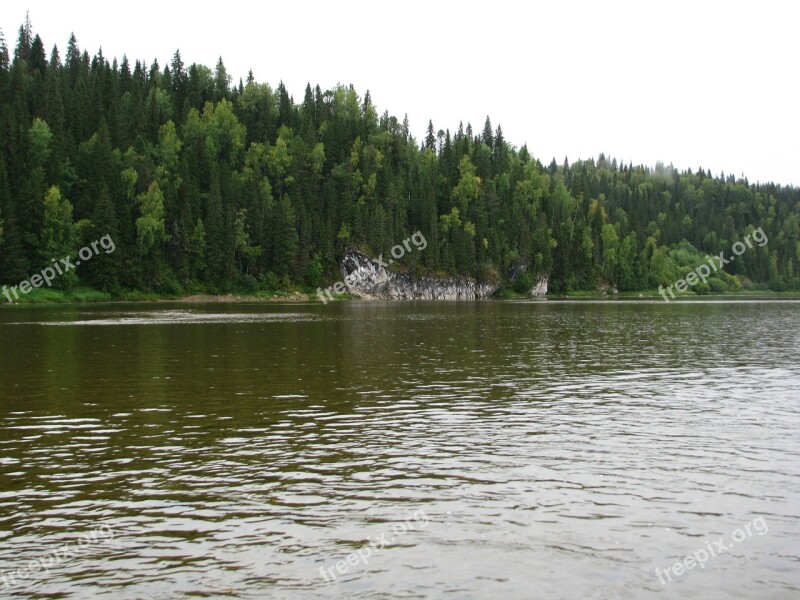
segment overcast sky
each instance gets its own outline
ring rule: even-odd
[[[299,103],[307,81],[326,89],[338,83],[353,84],[361,96],[368,88],[380,112],[409,117],[413,134],[420,140],[430,118],[436,129],[456,130],[461,119],[479,132],[488,113],[494,126],[501,125],[506,139],[519,147],[526,142],[530,151],[543,161],[596,157],[600,152],[630,162],[653,165],[657,161],[695,170],[698,166],[763,181],[800,184],[800,46],[798,36],[800,4],[786,1],[720,2],[568,1],[516,2],[357,2],[301,0],[276,3],[138,1],[131,3],[2,0],[0,23],[9,45],[15,46],[18,28],[29,9],[33,27],[50,49],[56,43],[63,54],[70,31],[75,33],[81,48],[93,55],[101,45],[105,56],[158,61],[163,69],[178,47],[186,64],[196,62],[214,66],[219,55],[236,82],[251,68],[257,80],[276,85],[281,79]]]

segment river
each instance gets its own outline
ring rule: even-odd
[[[697,301],[512,301],[396,303],[354,301],[329,304],[120,304],[0,308],[0,597],[53,598],[599,598],[796,598],[800,596],[800,302],[793,300],[726,299]]]

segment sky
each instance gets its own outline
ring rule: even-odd
[[[362,97],[368,89],[377,108],[401,118],[407,113],[414,136],[421,141],[430,118],[438,129],[456,130],[460,121],[481,132],[487,115],[510,143],[527,149],[544,163],[606,156],[637,164],[671,163],[680,169],[700,167],[757,181],[800,185],[800,45],[797,41],[800,3],[782,1],[570,1],[416,2],[344,1],[171,3],[141,0],[131,3],[2,0],[0,26],[10,46],[16,45],[17,31],[29,10],[32,24],[48,49],[57,44],[63,57],[69,33],[74,32],[81,48],[94,55],[101,46],[105,56],[144,60],[149,66],[156,58],[163,69],[178,48],[186,65],[196,62],[213,67],[220,55],[235,82],[252,68],[256,80],[275,86],[282,80],[297,102],[302,102],[306,82],[326,88],[351,83]]]

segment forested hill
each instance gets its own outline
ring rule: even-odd
[[[106,291],[147,290],[161,293],[242,291],[325,284],[341,277],[337,263],[346,249],[357,248],[377,256],[418,230],[428,239],[424,251],[408,253],[396,266],[413,274],[461,274],[524,291],[538,274],[550,275],[550,290],[559,291],[615,286],[622,290],[652,289],[675,281],[708,256],[724,252],[754,229],[762,228],[770,242],[747,250],[696,292],[748,287],[800,288],[800,190],[696,171],[620,164],[605,157],[564,164],[541,162],[524,146],[516,149],[489,120],[474,130],[469,124],[442,131],[431,125],[421,143],[410,136],[408,122],[378,111],[368,91],[362,97],[350,86],[326,91],[309,85],[298,104],[281,83],[275,89],[250,77],[233,85],[221,58],[214,69],[195,64],[187,67],[177,51],[169,65],[132,63],[82,51],[73,35],[62,54],[55,47],[47,53],[43,40],[24,24],[13,49],[3,44],[0,60],[0,283],[15,284],[106,234],[115,240],[116,251],[100,255],[54,283],[55,287],[83,285]]]

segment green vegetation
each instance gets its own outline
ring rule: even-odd
[[[597,160],[542,164],[524,147],[514,148],[488,117],[480,133],[460,123],[454,132],[429,127],[421,145],[410,136],[408,122],[378,111],[368,91],[361,98],[351,86],[324,91],[308,84],[301,103],[295,103],[282,83],[274,89],[253,79],[233,85],[221,58],[214,69],[193,63],[188,69],[177,51],[169,65],[120,62],[82,51],[72,35],[63,58],[55,46],[47,59],[44,42],[24,23],[12,56],[3,41],[0,51],[0,284],[16,285],[52,262],[109,233],[117,251],[100,255],[55,282],[53,290],[36,290],[37,298],[79,300],[97,292],[101,298],[121,297],[133,290],[146,297],[202,293],[256,293],[325,285],[340,278],[337,262],[346,248],[357,247],[378,254],[420,229],[429,243],[424,252],[408,254],[401,266],[413,275],[447,273],[501,282],[506,295],[521,294],[539,274],[550,275],[550,292],[563,293],[614,287],[622,292],[653,290],[668,285],[761,226],[770,243],[749,250],[695,291],[705,293],[755,289],[800,290],[800,190],[705,172],[626,165],[601,155]]]

